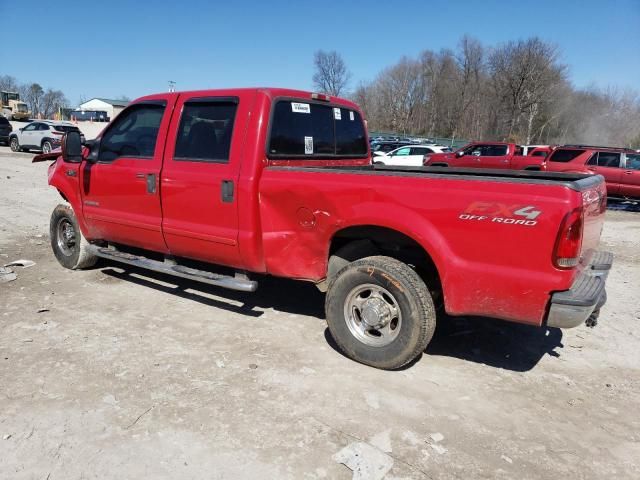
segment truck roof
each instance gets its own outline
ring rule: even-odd
[[[360,107],[355,103],[340,97],[327,95],[322,93],[293,89],[274,87],[244,87],[242,88],[214,89],[195,90],[174,92],[159,92],[155,94],[139,98],[135,101],[150,99],[157,95],[170,93],[209,96],[231,96],[236,93],[253,91],[262,93],[266,95],[271,99],[282,97],[289,97],[306,99],[343,105],[352,109],[360,111]]]

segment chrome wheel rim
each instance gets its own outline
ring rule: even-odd
[[[401,329],[402,319],[400,308],[396,299],[389,291],[379,285],[371,284],[363,284],[352,289],[346,297],[344,308],[344,315],[347,326],[352,335],[366,345],[376,347],[383,347],[388,345],[396,339]]]
[[[15,138],[11,140],[11,150],[13,151],[17,151],[18,147],[18,145],[17,138],[16,140]]]
[[[71,256],[74,254],[76,247],[76,238],[75,229],[72,223],[67,218],[63,218],[58,221],[56,232],[56,242],[59,249],[65,256]]]

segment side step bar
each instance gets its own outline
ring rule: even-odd
[[[223,275],[179,265],[162,262],[144,257],[131,254],[111,248],[100,247],[95,245],[89,245],[88,250],[93,254],[99,257],[149,270],[221,287],[233,290],[248,292],[255,292],[258,286],[257,282],[246,279]]]

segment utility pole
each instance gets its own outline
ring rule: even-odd
[[[174,92],[175,91],[175,87],[176,83],[175,81],[169,80],[168,82],[169,86],[169,90],[170,92]]]

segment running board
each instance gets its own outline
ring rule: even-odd
[[[95,245],[89,245],[88,249],[90,253],[102,258],[130,265],[157,272],[179,277],[228,289],[246,292],[255,292],[259,283],[247,279],[218,274],[202,270],[191,268],[181,265],[172,264],[150,259],[145,257],[131,254],[111,248],[100,247]]]

